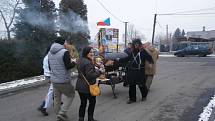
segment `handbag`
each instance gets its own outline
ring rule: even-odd
[[[90,93],[92,96],[96,96],[100,95],[101,92],[99,87],[98,84],[99,83],[91,84],[93,85],[89,84],[89,83],[85,77],[82,73],[80,70],[80,72],[81,74],[84,79],[88,85],[89,87]]]

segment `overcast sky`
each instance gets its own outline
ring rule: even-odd
[[[120,34],[124,33],[124,24],[120,21],[125,21],[129,22],[130,24],[134,24],[135,28],[145,34],[148,40],[151,40],[152,33],[153,19],[155,13],[163,14],[164,13],[170,13],[179,12],[209,8],[213,8],[209,10],[200,11],[197,13],[215,13],[215,0],[83,0],[87,6],[88,10],[88,21],[92,39],[94,38],[99,29],[96,27],[96,23],[101,20],[105,20],[106,18],[110,17],[111,23],[111,27],[119,28]],[[169,29],[169,33],[173,33],[177,27],[186,31],[184,32],[191,31],[198,31],[202,30],[202,27],[205,26],[207,30],[215,30],[215,14],[210,15],[186,16],[158,16],[157,19],[156,30],[156,34],[162,33],[165,34],[166,32],[166,26],[168,23]],[[118,19],[114,17],[109,13],[100,5],[98,1],[100,1],[112,14],[118,18]],[[58,4],[60,0],[53,0]],[[121,37],[118,39],[122,39]]]
[[[197,13],[215,13],[215,0],[99,0],[109,11],[122,21],[127,21],[132,24],[134,24],[136,29],[144,33],[148,40],[152,39],[151,38],[154,14],[157,13],[163,14],[166,13],[170,13],[187,11],[203,9],[210,8],[214,8],[209,10],[202,10]],[[205,26],[207,30],[215,30],[215,14],[211,15],[207,15],[189,16],[157,16],[156,34],[162,33],[166,34],[166,24],[169,28],[169,33],[173,33],[178,26],[181,29],[185,29],[185,32],[190,31],[198,31],[202,30],[202,27]],[[118,20],[109,13],[99,4],[98,0],[84,0],[87,6],[88,10],[88,20],[92,38],[97,32],[96,21],[103,20],[109,17],[111,18],[111,26],[114,27],[119,28],[121,34],[124,33],[124,24]]]

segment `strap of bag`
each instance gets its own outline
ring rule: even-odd
[[[81,71],[77,65],[77,68],[81,75],[84,79],[86,83],[90,86],[90,85],[86,78]]]
[[[90,85],[86,78],[80,70],[79,71],[84,79],[88,85]]]

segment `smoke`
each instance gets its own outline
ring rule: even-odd
[[[44,13],[36,11],[28,11],[25,13],[25,17],[26,21],[27,22],[32,25],[35,26],[43,27],[46,28],[50,28],[48,29],[53,28],[53,29],[56,27],[53,27],[53,23],[52,22],[54,21],[50,20],[51,19],[47,17],[48,15]]]
[[[64,30],[62,31],[73,33],[73,34],[76,33],[80,32],[81,33],[89,33],[88,26],[88,25],[87,21],[83,20],[80,16],[71,10],[65,14],[63,14],[57,17],[53,18],[55,20],[51,20],[46,13],[44,13],[36,11],[28,11],[25,15],[26,21],[30,24],[34,26],[37,26],[42,27],[48,29],[51,31],[57,31]]]
[[[80,32],[83,33],[88,33],[88,25],[87,21],[83,20],[80,16],[81,15],[78,15],[71,10],[66,14],[62,15],[57,19],[59,19],[58,22],[60,22],[56,25],[60,28],[57,29],[62,30],[67,32],[76,33]]]

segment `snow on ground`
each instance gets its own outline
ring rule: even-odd
[[[41,82],[44,81],[44,76],[38,76],[34,77],[25,79],[17,80],[5,83],[1,83],[0,86],[0,91],[2,91],[7,89],[16,88],[14,87],[19,87],[32,84],[35,83]]]
[[[159,57],[177,57],[172,54],[160,54]],[[210,57],[215,58],[215,54],[210,54],[212,55],[207,55],[207,57]],[[204,58],[205,58],[205,57],[204,56]]]
[[[208,121],[210,117],[215,106],[215,95],[214,95],[206,107],[202,108],[204,109],[202,113],[199,115],[200,117],[198,121]]]

